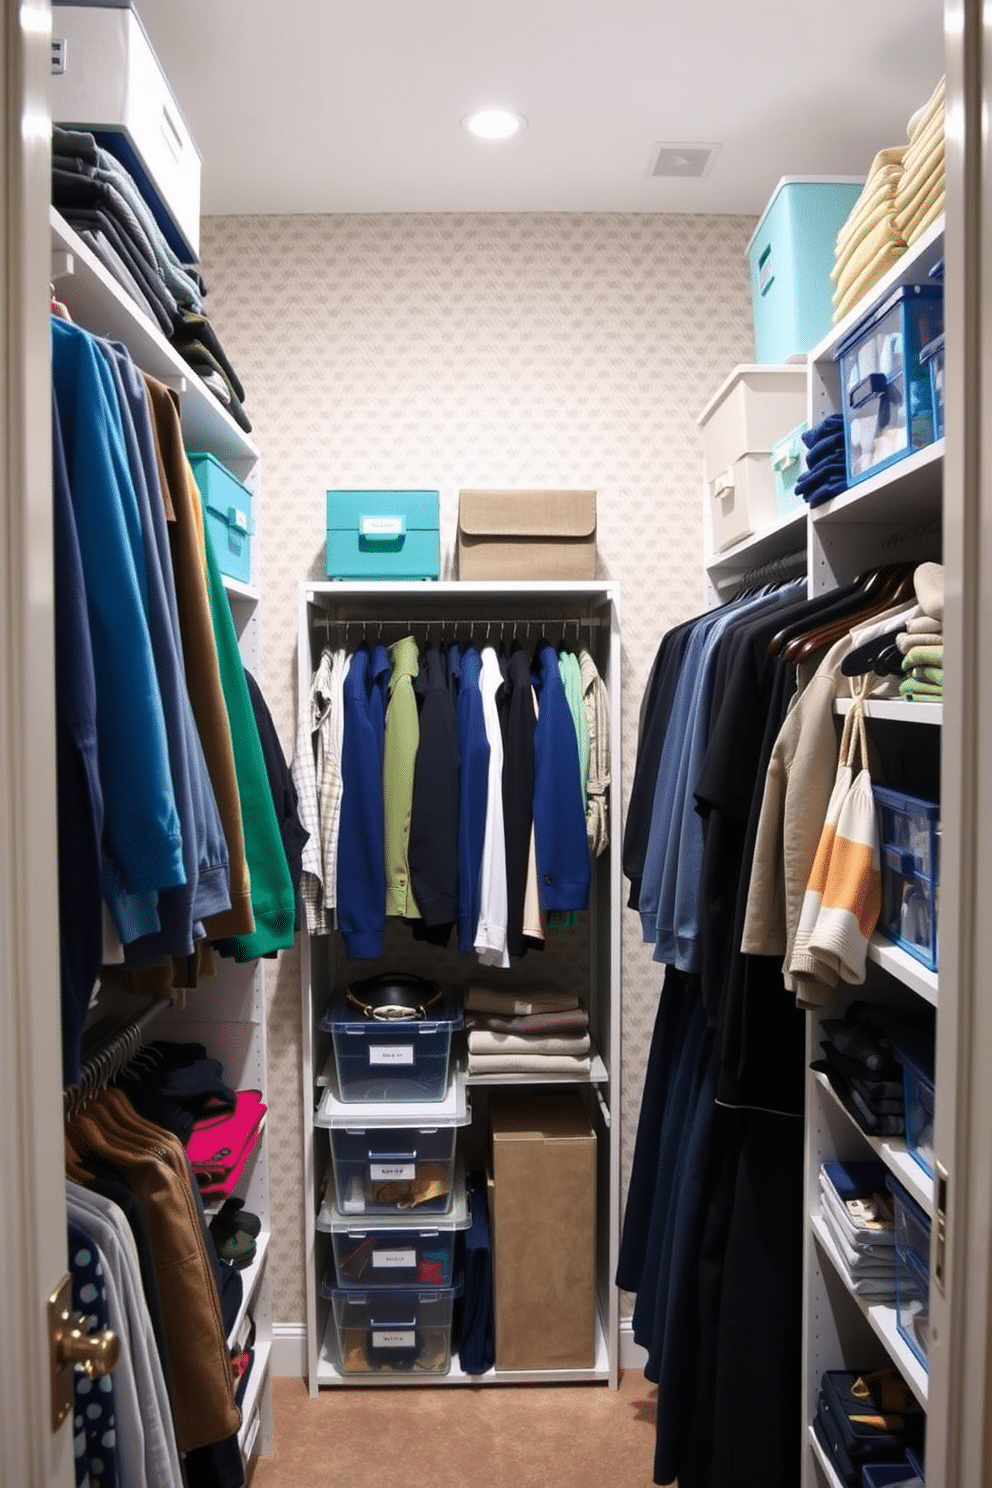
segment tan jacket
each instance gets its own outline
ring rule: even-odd
[[[144,377],[153,421],[163,493],[171,506],[169,530],[187,685],[221,819],[229,853],[231,910],[204,921],[209,940],[251,933],[255,927],[251,903],[249,874],[245,855],[244,832],[229,720],[222,688],[206,581],[202,513],[194,479],[185,452],[176,401],[171,391],[152,377]]]
[[[202,1227],[188,1163],[181,1143],[174,1135],[139,1116],[121,1091],[105,1090],[66,1124],[67,1140],[83,1164],[90,1153],[120,1172],[141,1203],[147,1221],[166,1332],[173,1383],[172,1401],[178,1450],[184,1452],[236,1435],[242,1420],[234,1398],[234,1381],[213,1268]]]

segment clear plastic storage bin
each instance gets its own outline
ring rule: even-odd
[[[451,1329],[454,1300],[462,1291],[461,1279],[448,1288],[399,1290],[372,1288],[361,1291],[346,1290],[325,1281],[321,1285],[321,1295],[330,1299],[333,1311],[340,1369],[343,1375],[371,1375],[382,1373],[441,1375],[449,1372],[451,1360]]]
[[[929,369],[934,417],[934,439],[941,439],[944,435],[944,373],[945,339],[942,333],[921,350],[921,359]]]
[[[422,1016],[379,1018],[348,1001],[346,991],[336,992],[320,1022],[320,1029],[331,1033],[336,1065],[338,1094],[343,1102],[441,1102],[448,1089],[449,1064],[452,1032],[463,1025],[460,996],[455,988],[438,987],[436,997],[421,1004]]]
[[[893,1199],[895,1226],[897,1311],[898,1331],[921,1364],[927,1368],[929,1337],[929,1284],[930,1220],[898,1181],[890,1175],[887,1180]]]
[[[878,929],[932,971],[938,968],[939,860],[940,808],[936,803],[884,787],[874,786],[873,790],[878,812],[880,860],[882,883],[882,905]]]
[[[463,1171],[459,1171],[455,1179],[453,1204],[449,1213],[430,1220],[419,1219],[416,1211],[390,1217],[379,1216],[370,1224],[357,1226],[353,1216],[343,1215],[328,1196],[318,1215],[316,1228],[331,1232],[335,1281],[342,1290],[364,1290],[371,1286],[395,1289],[450,1287],[454,1280],[457,1236],[469,1226],[470,1219]]]
[[[451,1207],[454,1195],[456,1135],[455,1127],[416,1127],[343,1129],[332,1128],[330,1137],[337,1208],[346,1216],[403,1213],[410,1219],[419,1214],[445,1214]]]
[[[906,1141],[907,1149],[923,1170],[932,1178],[934,1174],[933,1163],[933,1127],[935,1092],[932,1048],[922,1045],[896,1044],[895,1052],[903,1068],[904,1082]]]
[[[943,293],[937,285],[909,285],[896,290],[842,340],[834,355],[840,366],[840,393],[844,419],[848,482],[853,485],[933,442],[936,436],[929,367],[921,360],[921,350],[943,330]]]

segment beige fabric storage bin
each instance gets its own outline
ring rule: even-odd
[[[596,492],[580,490],[497,490],[464,490],[460,492],[457,542],[458,578],[465,580],[588,580],[596,577]]]
[[[774,474],[767,453],[744,454],[708,483],[712,540],[712,551],[720,552],[778,520]]]
[[[763,454],[766,458],[787,433],[806,420],[807,375],[805,362],[795,364],[763,366],[743,365],[736,368],[724,382],[697,420],[703,436],[705,472],[708,483],[715,480],[744,455]]]

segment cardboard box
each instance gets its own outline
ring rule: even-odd
[[[596,492],[575,490],[464,490],[460,491],[457,541],[458,575],[463,580],[591,580],[596,576]]]
[[[496,1368],[500,1370],[590,1368],[595,1361],[596,1138],[578,1090],[557,1089],[529,1092],[521,1089],[494,1091],[490,1109],[491,1141],[491,1209],[493,1258]]]

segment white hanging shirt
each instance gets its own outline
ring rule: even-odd
[[[481,652],[480,690],[482,697],[484,723],[490,750],[487,796],[487,806],[481,870],[480,910],[474,945],[481,964],[505,969],[511,965],[507,945],[508,902],[505,853],[505,837],[502,796],[503,745],[496,700],[502,677],[495,649],[486,645]]]

